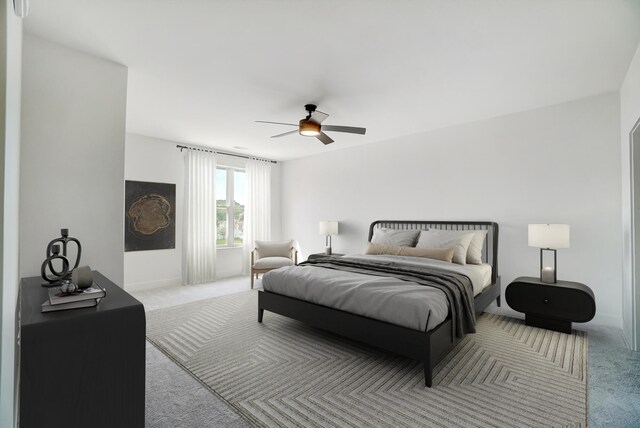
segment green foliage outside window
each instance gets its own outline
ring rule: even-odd
[[[242,245],[244,233],[244,216],[245,206],[238,201],[246,202],[246,175],[244,171],[227,168],[219,168],[216,170],[215,181],[216,217],[216,244],[219,246],[237,246]],[[227,218],[232,214],[232,219]],[[234,242],[228,242],[231,238]]]
[[[216,241],[217,245],[227,245],[228,228],[226,200],[216,200],[217,209],[216,216],[217,232],[217,239]],[[243,243],[244,221],[244,206],[236,201],[234,201],[233,210],[234,240],[234,245],[240,245]]]

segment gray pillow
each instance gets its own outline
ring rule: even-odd
[[[396,246],[415,247],[417,240],[421,230],[401,230],[382,228],[374,229],[374,233],[371,242],[375,244],[390,246]]]

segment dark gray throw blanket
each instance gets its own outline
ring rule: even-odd
[[[377,276],[387,276],[423,285],[437,288],[443,291],[446,295],[451,313],[452,325],[452,337],[462,338],[466,333],[475,333],[475,309],[472,283],[468,277],[462,274],[435,267],[421,266],[409,266],[400,263],[385,261],[366,261],[350,259],[345,257],[332,257],[328,256],[300,263],[300,265],[311,265],[325,268]]]

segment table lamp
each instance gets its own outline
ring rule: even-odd
[[[338,235],[338,221],[320,221],[319,226],[319,235],[325,235],[325,246],[326,244],[325,253],[327,255],[332,255],[331,240],[331,235]]]
[[[554,284],[557,282],[557,257],[556,250],[562,248],[569,248],[570,236],[570,229],[569,225],[563,224],[528,224],[528,246],[540,248],[540,280],[545,283]],[[553,267],[543,266],[543,251],[552,251],[554,256],[553,259]]]

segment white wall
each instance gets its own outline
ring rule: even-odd
[[[48,241],[59,236],[60,228],[69,228],[71,236],[78,238],[83,246],[82,263],[100,271],[121,287],[123,283],[124,144],[125,139],[127,67],[27,35],[24,39],[20,211],[20,226],[23,231],[20,241],[20,272],[22,276],[39,275]]]
[[[619,98],[612,93],[559,105],[396,139],[283,163],[283,234],[299,239],[304,255],[323,250],[324,238],[318,235],[318,220],[335,219],[340,220],[340,233],[333,241],[334,253],[362,252],[366,244],[369,223],[378,219],[447,220],[493,220],[500,224],[499,258],[503,289],[516,277],[523,275],[537,276],[539,267],[538,249],[527,247],[527,223],[567,223],[571,225],[571,248],[558,251],[559,278],[586,283],[594,290],[597,303],[596,322],[616,326],[621,326],[621,219]]]
[[[621,146],[622,183],[623,253],[623,259],[624,263],[622,299],[623,332],[628,344],[635,350],[640,350],[640,329],[634,329],[632,314],[633,299],[631,263],[632,255],[632,237],[631,228],[630,147],[629,133],[636,122],[640,117],[640,45],[631,63],[625,79],[620,90]],[[640,294],[636,298],[637,311],[640,310]]]
[[[22,38],[22,21],[13,14],[12,2],[5,2],[0,8],[0,33],[4,41],[0,51],[0,86],[0,161],[0,217],[2,221],[0,228],[1,243],[0,248],[0,257],[2,261],[0,265],[0,331],[1,335],[0,360],[0,427],[15,427],[16,381],[16,343],[15,339],[16,323],[16,311],[19,279],[18,266],[19,237],[18,230],[20,135],[21,73]]]
[[[125,180],[159,182],[176,184],[176,207],[182,207],[184,182],[183,175],[183,162],[174,142],[127,133],[126,137],[125,156]],[[181,280],[182,216],[182,209],[176,209],[176,230],[175,249],[126,252],[124,256],[124,279],[125,289],[141,289],[159,286],[179,285]]]
[[[151,181],[176,184],[176,248],[168,250],[125,252],[125,289],[138,290],[181,284],[182,232],[183,223],[182,212],[184,181],[183,157],[176,145],[181,143],[133,134],[127,134],[125,158],[125,180]],[[219,248],[217,252],[217,278],[237,276],[242,274],[243,266],[242,247]],[[280,239],[281,232],[280,215],[280,193],[281,189],[279,164],[274,164],[272,170],[272,235],[274,239]],[[243,168],[246,164],[246,159],[221,155],[218,161],[219,165]]]

